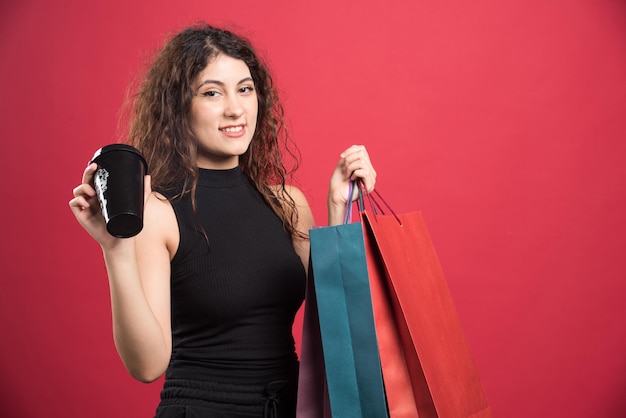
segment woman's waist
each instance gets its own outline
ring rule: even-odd
[[[226,383],[237,383],[246,382],[256,385],[262,385],[274,380],[284,380],[297,379],[298,371],[298,362],[296,354],[277,358],[252,358],[248,359],[236,358],[208,358],[184,352],[173,354],[166,373],[166,380],[173,379],[180,379],[196,381],[210,381]]]

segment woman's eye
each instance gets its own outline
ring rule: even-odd
[[[215,97],[219,95],[218,91],[210,90],[202,93],[201,92],[202,96],[209,97]]]
[[[240,92],[243,93],[250,93],[254,91],[254,88],[251,86],[244,86],[240,88]]]

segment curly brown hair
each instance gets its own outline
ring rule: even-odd
[[[166,43],[152,64],[131,100],[130,125],[127,142],[137,148],[146,157],[154,190],[177,190],[175,198],[190,195],[195,213],[196,209],[195,193],[199,174],[196,161],[197,143],[191,128],[191,103],[194,95],[193,84],[210,60],[220,53],[245,62],[251,72],[258,98],[258,112],[256,129],[249,148],[240,158],[240,167],[247,177],[251,180],[280,219],[288,232],[293,236],[303,237],[297,230],[297,212],[295,203],[285,190],[286,181],[298,167],[299,153],[286,131],[283,108],[267,67],[257,55],[248,40],[229,31],[203,23],[199,23],[178,33]],[[283,161],[284,152],[291,158],[291,168],[287,169]]]

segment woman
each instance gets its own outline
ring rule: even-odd
[[[280,154],[286,142],[281,108],[268,71],[247,41],[229,32],[203,24],[182,30],[163,47],[134,98],[134,112],[128,139],[147,159],[151,176],[147,176],[143,231],[134,238],[117,239],[107,233],[92,183],[97,164],[88,165],[69,205],[78,221],[102,247],[110,284],[114,338],[120,357],[133,377],[147,383],[167,375],[156,417],[295,417],[298,363],[291,331],[294,317],[303,300],[309,252],[308,231],[314,224],[312,213],[302,192],[286,184],[287,173]],[[328,224],[342,223],[350,180],[362,180],[368,192],[373,190],[376,175],[364,146],[351,146],[343,152],[331,177],[328,199]]]

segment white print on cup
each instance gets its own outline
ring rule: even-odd
[[[94,183],[96,190],[98,194],[98,199],[100,203],[101,208],[103,212],[106,211],[106,199],[104,193],[107,189],[107,183],[109,175],[108,171],[103,168],[99,168],[95,174]]]

